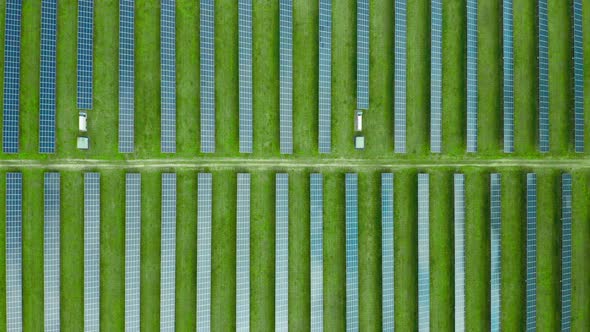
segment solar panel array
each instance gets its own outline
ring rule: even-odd
[[[454,298],[455,332],[465,331],[465,178],[464,174],[454,174],[454,284],[455,288],[454,293]]]
[[[381,216],[382,236],[382,317],[383,331],[394,331],[394,175],[391,173],[381,173],[381,206],[382,212]]]
[[[443,17],[442,0],[431,0],[431,80],[430,103],[431,101],[430,138],[431,152],[436,153],[440,153],[442,149],[441,145],[442,137],[442,25]]]
[[[201,103],[200,105],[201,147],[201,152],[207,153],[211,153],[215,152],[215,52],[214,29],[214,0],[201,0],[200,2],[200,99]]]
[[[370,9],[368,0],[357,0],[357,109],[367,110],[369,107],[369,30],[369,15]]]
[[[572,285],[572,198],[572,178],[570,174],[562,174],[562,245],[561,268],[561,331],[571,331],[571,307]]]
[[[539,79],[539,148],[540,152],[549,152],[549,44],[548,21],[548,7],[547,0],[538,0],[538,20],[539,24],[538,37],[539,39],[538,43]]]
[[[197,246],[197,331],[210,331],[211,303],[211,247],[212,225],[212,173],[198,173],[198,195]]]
[[[394,73],[395,77],[394,100],[394,149],[395,153],[406,153],[406,60],[406,40],[407,36],[406,15],[406,0],[395,0],[395,66]]]
[[[355,173],[347,173],[345,176],[345,199],[346,213],[345,217],[346,231],[345,230],[346,243],[346,331],[359,331],[359,315],[358,311],[359,307],[358,276],[358,175]]]
[[[503,76],[503,109],[504,153],[510,153],[514,152],[514,72],[513,17],[513,5],[512,0],[503,0]]]
[[[536,330],[536,260],[536,253],[537,246],[536,242],[537,204],[536,177],[535,173],[527,173],[527,212],[526,245],[527,249],[526,264],[526,331],[532,331]]]
[[[477,152],[478,140],[478,0],[467,0],[467,61],[466,71],[467,89],[467,152]]]
[[[316,332],[323,332],[323,178],[322,174],[312,173],[310,177],[310,246],[311,244],[310,253],[311,287],[311,331]]]
[[[161,56],[160,60],[161,66],[161,151],[164,153],[176,153],[176,47],[175,40],[176,36],[175,13],[175,0],[161,0],[160,35]]]
[[[238,26],[239,36],[239,145],[240,153],[253,153],[253,137],[252,92],[252,0],[238,0],[238,18],[239,22]]]
[[[421,172],[418,176],[418,327],[419,331],[428,331],[430,327],[430,282],[429,249],[429,175]]]
[[[497,173],[490,174],[490,236],[491,242],[490,253],[491,257],[490,294],[490,326],[492,332],[499,332],[501,328],[501,258],[502,254],[501,249],[501,176]]]
[[[100,173],[84,173],[84,331],[100,331],[100,210]]]
[[[60,331],[60,174],[56,172],[44,173],[44,331]]]
[[[40,111],[39,134],[39,149],[40,153],[55,153],[55,134],[56,88],[56,47],[57,13],[57,0],[43,0],[41,7],[41,35],[40,78],[40,98],[39,103]]]
[[[120,0],[119,3],[119,152],[124,153],[132,153],[134,150],[134,0]]]
[[[292,39],[293,35],[292,10],[292,0],[280,0],[279,8],[280,12],[280,152],[283,154],[293,154],[293,139],[292,128],[293,124],[292,109],[292,92],[293,88],[292,75],[293,60],[292,56],[293,52],[293,48]]]
[[[275,242],[276,253],[275,262],[275,331],[284,331],[288,330],[288,316],[289,268],[288,264],[289,252],[289,186],[287,173],[278,173],[276,176],[275,188],[276,192],[275,203],[275,225],[276,229]]]
[[[319,88],[318,92],[319,96],[319,153],[331,153],[331,88],[332,70],[331,66],[332,56],[332,4],[331,0],[319,0],[319,59],[318,63],[319,69]]]
[[[175,331],[175,287],[176,251],[176,185],[177,181],[175,173],[162,173],[162,180],[161,222],[161,272],[160,301],[160,331]]]
[[[578,154],[584,152],[584,49],[583,26],[583,7],[582,0],[573,0],[573,55],[574,77],[574,118],[575,126],[574,130],[575,134],[575,150]]]
[[[88,110],[92,110],[93,78],[93,20],[94,0],[78,0],[78,18],[77,73],[77,105],[78,109]]]
[[[6,174],[6,325],[7,331],[23,331],[23,318],[22,314],[23,310],[22,291],[22,174],[10,172]]]
[[[237,226],[236,283],[236,331],[249,331],[250,313],[250,174],[246,173],[237,173]]]
[[[5,28],[4,63],[4,80],[3,103],[3,153],[17,153],[19,150],[19,131],[20,73],[21,24],[22,0],[7,0],[6,5]]]
[[[136,331],[140,330],[140,310],[141,258],[141,175],[138,173],[127,173],[125,183],[125,331]]]

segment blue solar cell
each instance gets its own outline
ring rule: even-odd
[[[467,0],[467,61],[466,73],[467,85],[467,152],[477,152],[478,140],[478,0]]]
[[[100,205],[100,173],[84,173],[84,331],[100,331],[100,214],[101,210]]]
[[[395,153],[406,153],[406,60],[406,32],[407,28],[406,23],[406,0],[395,0],[395,64],[394,113],[394,149]]]
[[[442,25],[443,17],[442,0],[432,0],[431,3],[431,92],[430,96],[431,106],[431,113],[430,140],[431,152],[436,153],[440,153],[442,149]]]
[[[23,325],[22,276],[22,173],[16,173],[10,172],[6,174],[6,262],[6,325],[7,331],[23,331]]]
[[[141,174],[137,173],[126,173],[125,188],[125,327],[126,331],[136,331],[140,330],[141,324],[140,316],[141,280],[141,275],[140,271],[141,263]]]
[[[421,172],[418,176],[418,331],[428,331],[430,327],[430,285],[429,244],[429,175]]]
[[[490,175],[490,253],[491,257],[490,274],[490,328],[492,332],[499,332],[501,328],[501,258],[502,254],[501,249],[501,177],[499,173],[495,173]]]
[[[119,152],[124,153],[130,153],[134,152],[134,0],[120,0],[119,3]]]
[[[381,215],[382,237],[382,309],[383,331],[394,331],[394,174],[390,173],[381,173],[381,207],[382,211]]]
[[[240,153],[253,153],[253,148],[252,127],[253,127],[252,104],[252,0],[239,0],[238,5],[238,18],[239,22],[238,26],[239,34],[239,123],[239,131]]]
[[[78,0],[78,22],[77,79],[77,105],[78,109],[91,110],[93,105],[92,95],[93,93],[93,20],[94,0]]]
[[[60,174],[56,172],[44,173],[44,331],[60,331]]]
[[[311,281],[311,331],[316,332],[323,332],[323,179],[322,174],[314,173],[310,175],[310,259]]]
[[[293,139],[292,128],[293,124],[292,109],[292,101],[293,79],[292,80],[293,51],[292,36],[293,38],[292,5],[292,0],[280,0],[279,10],[280,8],[280,116],[280,152],[283,154],[293,154]]]
[[[357,109],[367,110],[369,107],[369,39],[369,19],[370,9],[368,0],[357,0]]]
[[[176,250],[176,189],[177,179],[175,173],[162,173],[162,180],[161,223],[161,252],[160,291],[160,331],[168,331],[173,332],[175,329],[175,293]]]
[[[161,3],[160,31],[161,61],[161,140],[161,151],[164,153],[176,153],[176,63],[175,40],[176,36],[175,13],[175,0],[162,0]]]
[[[212,173],[198,173],[198,180],[197,241],[197,331],[211,331],[211,314],[211,247],[212,225]]]
[[[504,152],[506,153],[510,153],[514,152],[514,77],[513,30],[513,7],[512,0],[503,0],[503,75],[503,109]]]
[[[455,308],[454,312],[455,316],[455,331],[460,332],[465,331],[465,176],[462,174],[454,174],[454,263],[454,281],[455,291],[454,289]]]
[[[275,331],[288,331],[288,310],[289,276],[289,208],[289,181],[287,173],[278,173],[276,176],[275,219],[275,227],[276,231],[275,240],[275,313]]]
[[[3,153],[18,153],[19,149],[19,131],[20,77],[21,20],[22,5],[22,1],[18,0],[6,0],[5,29],[4,62],[4,86],[3,109]]]
[[[332,70],[331,66],[332,56],[332,4],[331,0],[320,0],[319,3],[319,89],[319,143],[319,153],[331,153],[331,88]]]
[[[539,148],[540,152],[549,152],[549,45],[548,22],[548,9],[547,0],[538,0],[538,20],[539,24],[538,29],[538,40],[539,82]]]
[[[359,331],[359,315],[358,311],[359,307],[358,268],[358,175],[355,173],[347,173],[345,176],[345,198],[346,214],[345,218],[346,230],[345,234],[346,238],[346,331]]]
[[[214,0],[201,0],[200,3],[200,97],[201,102],[200,106],[201,116],[200,120],[201,130],[201,152],[207,153],[211,153],[215,152],[215,52],[214,29],[215,24],[214,19]]]
[[[571,331],[571,307],[572,285],[572,198],[572,178],[570,174],[562,174],[562,236],[561,271],[561,331]]]
[[[39,149],[40,153],[55,153],[55,138],[56,84],[56,36],[57,0],[42,0],[41,17],[41,44],[40,87],[40,105],[39,140]]]
[[[246,173],[237,173],[237,214],[236,267],[236,331],[249,331],[250,313],[250,174]]]
[[[574,102],[575,146],[575,150],[578,154],[584,152],[584,68],[584,49],[583,26],[583,9],[582,0],[573,0],[573,55],[574,77]]]
[[[536,261],[537,239],[536,231],[537,217],[537,200],[536,175],[533,173],[527,173],[527,216],[526,239],[527,254],[526,257],[526,331],[536,331],[536,279],[537,275],[536,271],[537,267]]]

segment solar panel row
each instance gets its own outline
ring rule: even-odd
[[[44,331],[60,331],[60,174],[55,172],[44,173]]]
[[[201,0],[200,3],[200,103],[201,116],[200,120],[201,132],[201,152],[207,153],[211,153],[215,152],[215,63],[214,16],[214,0]]]
[[[120,0],[119,3],[119,134],[119,152],[124,153],[132,153],[134,150],[134,0]]]
[[[526,243],[527,250],[526,261],[526,331],[536,331],[536,267],[537,269],[536,259],[537,239],[536,234],[537,212],[536,174],[532,173],[527,173],[527,214]]]
[[[20,81],[20,59],[21,37],[21,23],[22,1],[18,0],[6,0],[5,29],[4,62],[3,120],[3,153],[17,153],[19,150],[19,125]]]
[[[430,95],[431,109],[430,142],[431,148],[431,152],[436,153],[440,153],[442,149],[442,60],[442,25],[443,17],[442,0],[432,0],[431,3],[431,91]]]
[[[540,152],[549,152],[549,45],[548,22],[548,7],[547,0],[538,0],[538,34],[539,42],[538,40],[539,82],[539,148]]]
[[[237,173],[237,218],[236,271],[236,331],[249,331],[250,313],[250,174],[246,173]]]
[[[578,154],[584,152],[584,68],[584,49],[583,26],[583,7],[582,0],[573,0],[573,55],[574,77],[574,124],[575,150]]]
[[[198,196],[197,200],[198,204],[197,237],[197,331],[210,331],[211,301],[211,247],[212,225],[212,173],[198,173]]]
[[[140,321],[141,275],[140,271],[141,261],[141,174],[137,173],[127,173],[125,180],[125,331],[139,331],[141,326]]]
[[[430,277],[429,254],[429,175],[421,172],[418,176],[418,331],[428,331],[430,327]]]
[[[467,0],[467,61],[466,71],[467,89],[467,152],[477,152],[478,140],[478,0]]]
[[[319,139],[318,144],[320,153],[331,153],[331,88],[332,70],[331,66],[332,56],[332,30],[332,4],[331,0],[319,0],[319,59],[318,63],[319,69],[319,125]]]
[[[358,311],[359,307],[358,278],[358,175],[355,173],[347,173],[345,176],[345,221],[346,231],[345,230],[346,243],[346,331],[359,331],[359,315]]]
[[[368,0],[357,0],[357,108],[363,110],[369,109],[369,38],[369,17],[370,9]]]
[[[394,239],[394,174],[390,173],[382,173],[381,176],[381,223],[382,229],[382,311],[383,331],[394,331]]]
[[[512,0],[503,0],[503,75],[504,73],[503,82],[503,109],[504,152],[506,153],[514,153],[514,81],[513,26],[513,5]]]
[[[571,331],[571,308],[572,286],[572,199],[572,179],[571,174],[562,174],[562,236],[561,271],[561,331]]]
[[[161,149],[163,153],[176,153],[176,48],[175,39],[176,35],[175,14],[175,0],[161,0],[160,37],[161,56],[160,60],[161,68]]]
[[[287,173],[277,173],[275,187],[276,192],[275,203],[275,220],[276,226],[275,245],[276,251],[275,264],[275,331],[284,331],[288,330],[288,316],[289,268],[288,264],[289,252],[288,248],[289,244],[289,186]]]
[[[492,332],[499,332],[501,329],[501,258],[502,255],[501,250],[501,176],[497,173],[490,174],[490,252],[491,257],[490,274],[490,328]]]
[[[177,178],[175,173],[162,173],[161,222],[161,263],[160,280],[161,284],[160,289],[160,331],[175,331],[175,288],[176,252],[176,183]]]
[[[78,12],[77,69],[77,105],[78,109],[88,110],[92,110],[93,78],[93,22],[94,0],[78,0]]]
[[[292,75],[293,58],[292,57],[293,51],[292,36],[293,38],[292,7],[292,0],[280,0],[279,8],[280,12],[280,104],[280,152],[283,154],[293,154],[293,141],[292,128],[293,124],[292,111],[292,92],[293,88]]]
[[[323,178],[322,174],[312,173],[310,176],[310,257],[311,283],[311,331],[315,332],[319,332],[323,331]]]
[[[40,153],[55,153],[55,129],[56,93],[56,39],[57,17],[57,0],[43,0],[41,7],[41,36],[40,79],[40,97],[39,106],[40,110],[39,131],[39,149]]]
[[[100,210],[100,173],[84,173],[84,331],[100,331]]]
[[[239,34],[239,148],[241,153],[253,153],[253,136],[252,132],[253,128],[252,101],[252,0],[238,0],[238,18],[239,22],[238,26]]]
[[[22,289],[22,173],[10,172],[6,174],[6,279],[6,325],[7,331],[23,331],[23,312]]]
[[[406,29],[406,0],[395,0],[395,66],[394,73],[395,77],[394,100],[394,149],[395,153],[406,153]]]
[[[454,312],[455,318],[455,332],[465,331],[465,178],[464,174],[454,174],[454,281],[455,291],[454,289],[455,308]]]

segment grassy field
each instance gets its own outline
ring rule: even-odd
[[[332,158],[417,162],[428,160],[459,160],[465,157],[465,73],[465,0],[443,2],[443,155],[429,155],[430,59],[430,1],[408,1],[407,87],[408,155],[393,155],[394,1],[370,0],[370,110],[365,113],[366,151],[354,151],[352,114],[356,106],[356,4],[352,1],[333,1],[332,48],[332,154],[318,155],[318,1],[293,2],[294,155],[279,155],[279,6],[277,1],[253,0],[253,58],[254,154],[238,154],[238,11],[234,0],[216,0],[215,7],[217,154],[210,156],[199,153],[199,6],[197,1],[177,0],[177,155],[160,153],[160,9],[156,2],[138,1],[135,10],[135,65],[136,153],[125,155],[117,153],[118,98],[118,1],[95,1],[94,50],[94,108],[90,113],[91,151],[76,150],[76,0],[59,0],[58,12],[57,103],[57,154],[38,155],[40,24],[40,0],[24,1],[21,60],[21,154],[0,154],[0,160],[31,159],[46,161],[47,169],[0,168],[0,173],[22,170],[24,179],[23,250],[24,330],[43,329],[43,221],[42,172],[54,170],[50,163],[69,158],[121,160],[121,169],[87,168],[101,173],[102,196],[101,233],[101,326],[106,332],[124,329],[124,173],[135,171],[142,173],[141,325],[146,331],[159,330],[161,172],[178,173],[176,328],[180,331],[196,329],[196,171],[191,168],[127,168],[124,160],[225,157],[318,160]],[[490,322],[489,305],[489,172],[502,173],[502,327],[507,330],[524,330],[525,310],[525,172],[538,173],[538,329],[556,330],[560,321],[560,272],[561,232],[560,173],[571,172],[574,180],[573,223],[573,331],[590,325],[590,265],[585,255],[590,249],[590,171],[575,166],[568,169],[537,169],[480,167],[420,169],[409,167],[395,169],[395,322],[397,331],[417,331],[417,172],[429,172],[431,188],[430,256],[431,276],[431,327],[439,332],[454,330],[454,289],[452,173],[466,174],[466,322],[468,331],[488,331]],[[324,328],[331,332],[345,329],[345,277],[344,172],[359,172],[359,317],[361,331],[381,330],[381,242],[380,173],[393,171],[386,168],[240,168],[232,169],[202,168],[213,173],[212,288],[212,331],[235,330],[236,266],[236,172],[252,173],[251,260],[251,328],[256,331],[274,329],[274,173],[287,171],[290,175],[289,302],[289,328],[297,331],[310,329],[309,172],[324,173]],[[547,156],[537,153],[537,13],[535,0],[514,0],[515,82],[515,152],[512,158],[588,158],[573,153],[573,114],[570,1],[549,0],[551,151]],[[487,160],[507,158],[502,152],[502,29],[501,0],[479,1],[479,153],[468,157]],[[62,198],[61,276],[62,286],[62,329],[68,331],[83,330],[83,177],[81,171],[61,170]],[[5,231],[0,232],[0,298],[5,298]],[[6,326],[6,301],[0,301],[0,326]],[[590,42],[584,43],[586,68],[590,68]],[[583,21],[586,41],[590,38],[590,20]],[[584,0],[585,17],[590,17],[590,0]],[[586,146],[590,147],[590,126],[586,127]],[[0,15],[0,31],[4,31],[4,15]],[[0,188],[5,188],[5,176],[0,176]],[[0,1],[0,13],[5,11],[5,1]],[[5,191],[0,189],[0,202],[5,200]],[[5,205],[0,203],[0,216],[5,214]],[[590,109],[590,98],[585,98],[586,109]],[[590,82],[590,70],[586,70],[586,82]]]

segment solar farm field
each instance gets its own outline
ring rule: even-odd
[[[43,56],[42,5],[53,0],[23,1],[20,36],[20,89],[11,94],[14,81],[6,80],[6,69],[15,70],[6,50],[0,54],[2,124],[7,124],[16,98],[19,120],[4,132],[0,166],[0,325],[7,330],[122,331],[209,331],[253,330],[336,331],[452,331],[523,330],[535,325],[538,330],[583,330],[590,326],[590,164],[590,125],[579,128],[579,109],[586,124],[590,119],[590,43],[590,19],[581,20],[582,49],[574,48],[574,4],[583,4],[582,17],[590,18],[590,0],[548,0],[548,95],[540,98],[538,4],[537,0],[362,1],[165,0],[161,1],[59,0],[57,4],[54,106],[48,97],[51,63]],[[93,3],[92,46],[91,107],[79,107],[79,4]],[[467,3],[477,6],[477,68],[468,66]],[[503,11],[510,3],[513,14],[513,76],[507,75],[504,48],[506,23]],[[477,93],[476,151],[468,153],[468,91]],[[513,86],[513,152],[505,154],[506,95]],[[90,150],[77,149],[79,110],[88,111]],[[8,45],[7,10],[20,1],[0,0],[0,45]],[[548,102],[548,151],[542,152],[539,108],[544,97]],[[59,213],[49,214],[47,176],[54,180],[58,172]],[[355,113],[362,108],[365,150],[355,149]],[[400,9],[406,7],[405,64],[399,61]],[[59,248],[59,274],[48,274],[48,251]],[[464,288],[458,282],[456,259],[464,255]],[[47,279],[58,276],[59,297],[47,290]],[[464,183],[464,206],[456,203],[457,183]],[[431,22],[432,8],[442,11],[442,22]],[[141,188],[130,196],[129,173]],[[394,120],[403,103],[405,126]],[[475,68],[477,80],[471,91],[467,79]],[[59,226],[57,238],[48,236],[47,226]],[[53,109],[55,123],[39,121]],[[463,220],[464,237],[458,236],[457,220]],[[499,179],[499,192],[492,193],[492,179]],[[368,44],[365,31],[356,24],[368,23]],[[39,134],[53,131],[55,140]],[[395,83],[405,79],[404,92]],[[87,239],[99,239],[95,249]],[[329,136],[319,134],[329,126]]]

